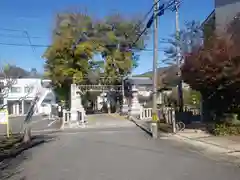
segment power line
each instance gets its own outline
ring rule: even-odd
[[[51,45],[37,44],[31,44],[33,45],[28,44],[16,43],[8,43],[0,42],[0,45],[10,46],[14,46],[27,47],[32,47],[30,46],[35,47],[43,48],[50,47],[51,47]]]
[[[28,32],[26,31],[23,32],[25,33],[29,43],[31,47],[34,54],[35,54],[36,50],[35,52],[35,48],[36,47],[32,46],[32,43]]]
[[[6,34],[4,34],[0,33],[0,37],[12,38],[16,39],[14,38],[19,39],[25,39],[28,37],[18,35]],[[48,37],[33,36],[28,36],[32,39],[43,39]]]
[[[0,28],[0,30],[16,32],[21,32],[26,34],[28,36],[26,37],[23,36],[22,38],[27,38],[29,42],[29,44],[15,43],[8,43],[0,42],[0,45],[11,46],[27,47],[31,47],[34,49],[32,49],[35,53],[35,49],[33,48],[46,48],[51,47],[51,45],[37,44],[32,44],[31,39],[32,38],[43,38],[41,37],[31,37],[27,31],[16,29],[4,28]],[[158,0],[150,9],[146,14],[143,19],[134,29],[135,29],[141,25],[145,20],[154,8],[155,4],[159,3],[161,1],[159,0]],[[146,31],[148,29],[147,26],[143,29],[143,30],[137,37],[135,41],[130,45],[133,46],[134,46],[141,37]],[[171,8],[172,4],[173,6],[175,2],[175,0],[170,0],[169,2],[168,0],[168,5],[163,8],[162,11],[164,11],[167,9]],[[140,49],[132,47],[130,47],[130,50],[150,51],[153,51],[153,49],[148,49],[144,48]],[[159,49],[159,51],[162,51],[162,49]],[[10,38],[11,36],[12,35],[8,35]],[[162,43],[166,43],[168,42],[164,42]],[[16,36],[12,36],[13,37],[15,37]],[[20,35],[19,38],[21,37]],[[1,37],[1,33],[0,35]]]
[[[155,3],[145,15],[141,21],[137,24],[135,26],[133,30],[135,31],[138,27],[139,28],[142,24],[147,18],[154,8],[154,7],[156,3]],[[4,31],[19,32],[24,32],[24,30],[17,29],[5,28],[1,28],[0,26],[0,32],[1,30]],[[10,35],[0,34],[1,37],[17,38],[28,38],[23,36]],[[30,38],[40,39],[45,37],[34,36],[30,36]],[[161,1],[162,0],[158,0],[158,2],[157,3]]]
[[[176,5],[176,0],[171,0],[167,2],[167,6],[166,7],[164,2],[163,5],[159,8],[161,8],[160,11],[164,12],[165,10],[173,8],[171,7]],[[145,33],[151,24],[149,25],[148,23],[146,26],[136,39],[133,43],[132,46],[136,44],[144,33]],[[159,0],[155,3],[154,2],[153,9],[155,5],[159,3]],[[157,17],[152,16],[150,19],[150,21],[152,17],[153,18],[152,21],[153,23],[153,19]],[[158,12],[158,15],[162,15],[161,12]]]
[[[32,45],[28,44],[12,43],[8,43],[0,42],[0,45],[6,46],[10,46],[23,47],[27,47],[42,48],[46,48],[51,47],[51,45],[37,44],[30,44]],[[132,50],[147,51],[153,51],[153,49],[143,48],[138,49],[136,48],[132,48]],[[163,51],[165,49],[158,49],[159,51]]]
[[[145,20],[146,20],[149,15],[153,10],[156,4],[160,2],[162,0],[158,0],[157,2],[152,5],[150,9],[145,15],[141,21],[135,26],[134,30],[135,30],[140,27]]]
[[[21,32],[25,35],[26,35],[25,39],[26,37],[29,43],[30,48],[31,47],[33,54],[35,57],[36,59],[36,52],[35,48],[32,44],[31,38],[27,30],[20,30],[14,29],[4,28],[0,28],[0,30],[8,31],[17,32]]]
[[[19,32],[24,32],[24,30],[15,29],[7,28],[0,28],[0,30],[5,31]]]

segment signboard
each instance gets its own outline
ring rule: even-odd
[[[8,124],[8,111],[6,110],[0,110],[0,124]]]

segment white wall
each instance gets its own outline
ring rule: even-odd
[[[22,98],[24,100],[33,100],[36,95],[36,93],[40,90],[44,89],[48,91],[49,93],[53,93],[51,89],[49,88],[45,88],[47,83],[48,84],[52,81],[48,80],[42,80],[38,78],[24,78],[22,79],[18,79],[14,80],[14,82],[11,88],[9,89],[4,98],[4,104],[8,104],[6,103],[10,100],[18,100]],[[19,91],[17,92],[13,92],[14,87],[15,88],[18,88]],[[53,97],[53,102],[55,102],[55,96],[54,94],[50,97]],[[5,83],[8,81],[4,80],[0,80]],[[31,88],[31,90],[27,90],[26,88]],[[21,107],[21,104],[20,105]]]
[[[41,84],[41,79],[17,79],[15,83],[12,85],[12,89],[16,88],[20,88],[20,92],[12,92],[11,89],[10,89],[8,94],[6,98],[7,99],[12,100],[27,96],[29,100],[30,99],[34,98],[36,93],[38,89],[42,87]],[[26,92],[25,89],[27,87],[32,88],[32,90]]]

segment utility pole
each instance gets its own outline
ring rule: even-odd
[[[152,134],[153,138],[157,138],[158,136],[158,127],[157,123],[158,119],[157,112],[157,71],[158,53],[158,18],[159,2],[158,0],[154,0],[154,15],[153,17],[154,21],[153,34],[154,44],[153,62],[153,75],[152,73],[153,81],[153,100],[152,117]]]
[[[178,76],[179,80],[178,89],[178,97],[179,111],[182,112],[183,110],[183,97],[182,84],[181,71],[180,67],[181,69],[181,54],[179,44],[177,47],[177,60]],[[175,21],[176,25],[175,23],[176,29],[176,40],[178,41],[180,40],[180,36],[179,19],[179,0],[175,0],[175,9],[176,17]]]

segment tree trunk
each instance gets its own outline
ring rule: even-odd
[[[24,131],[23,142],[24,143],[29,143],[31,140],[31,127],[30,129],[29,125],[27,125]]]

